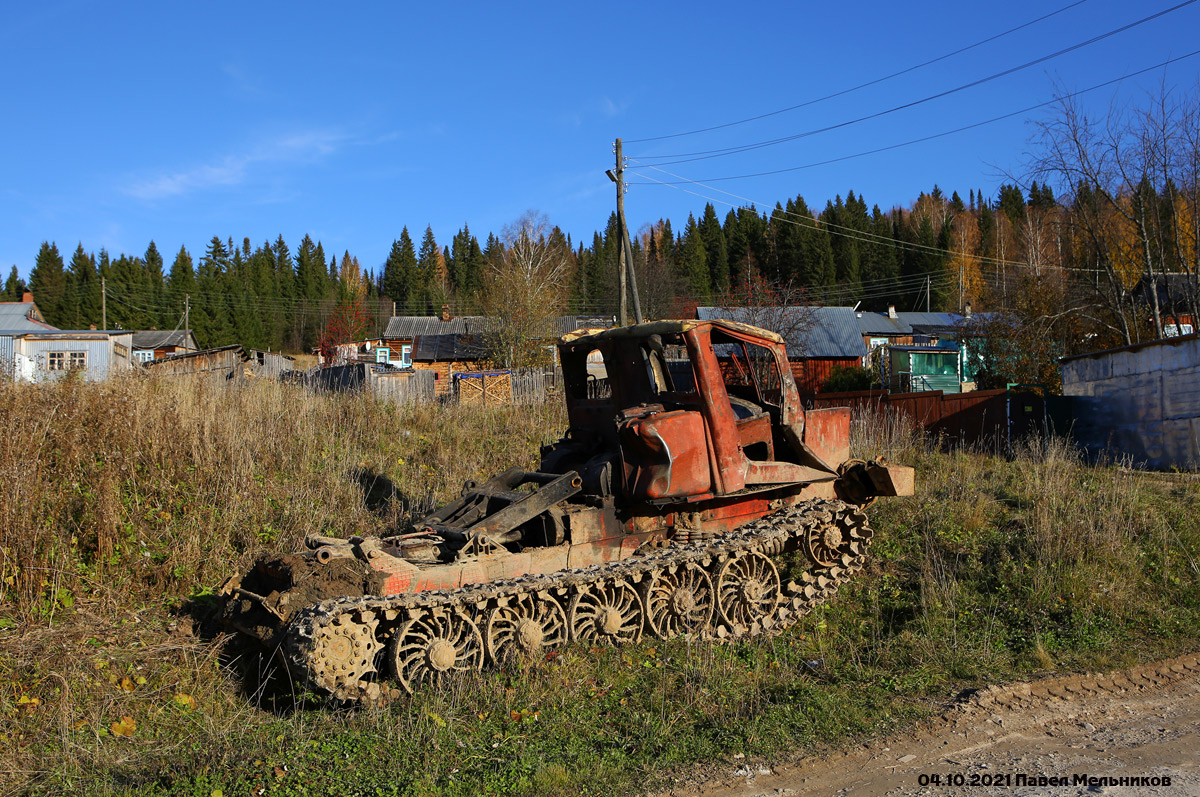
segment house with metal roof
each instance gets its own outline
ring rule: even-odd
[[[751,307],[703,307],[697,307],[696,316],[700,321],[722,319],[759,326],[783,336],[797,386],[802,394],[819,393],[837,367],[860,367],[867,350],[854,309],[849,307],[793,307],[773,308]]]
[[[5,378],[27,382],[55,381],[74,375],[88,381],[101,381],[116,373],[125,372],[137,367],[131,352],[132,334],[126,331],[60,330],[51,328],[15,333],[0,331],[0,371]]]
[[[152,330],[133,331],[133,345],[135,359],[143,362],[156,359],[174,354],[198,350],[199,348],[190,330]]]
[[[32,293],[26,290],[21,302],[0,302],[0,334],[30,332],[36,332],[57,329],[46,322],[33,300]]]

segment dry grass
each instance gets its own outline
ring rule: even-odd
[[[133,378],[91,385],[80,382],[0,388],[0,417],[13,432],[0,439],[0,477],[8,487],[0,496],[0,604],[15,610],[15,620],[51,624],[67,602],[84,597],[107,598],[110,607],[166,595],[174,597],[210,587],[262,548],[292,548],[311,531],[338,536],[379,532],[402,521],[418,504],[447,498],[463,480],[510,464],[511,450],[527,465],[558,425],[556,409],[473,411],[462,408],[396,408],[359,395],[314,395],[294,386],[262,381],[230,388],[218,381]]]
[[[0,422],[13,432],[0,441],[0,569],[0,792],[188,794],[268,792],[589,794],[639,790],[663,767],[740,753],[764,755],[817,740],[837,744],[931,710],[957,689],[1004,677],[1062,667],[1110,666],[1180,651],[1200,638],[1200,530],[1197,481],[1152,479],[1117,468],[1086,466],[1062,445],[1030,446],[1011,461],[980,453],[939,453],[906,423],[855,417],[853,451],[918,466],[918,496],[880,502],[871,511],[878,534],[871,570],[782,638],[727,646],[651,641],[616,652],[570,648],[549,665],[478,674],[385,711],[338,712],[316,700],[274,704],[256,689],[261,661],[230,640],[195,638],[186,612],[202,612],[208,591],[263,550],[289,550],[308,532],[343,535],[391,529],[420,507],[455,496],[462,481],[536,462],[538,444],[556,437],[566,420],[560,406],[489,410],[460,407],[397,408],[357,396],[314,395],[292,386],[133,379],[98,385],[0,386]],[[115,736],[124,716],[137,723],[132,737]]]

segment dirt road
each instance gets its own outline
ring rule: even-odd
[[[749,763],[733,768],[725,779],[668,792],[675,797],[800,797],[804,795],[915,795],[959,797],[995,794],[1019,797],[1030,795],[1200,796],[1200,656],[1189,655],[1115,674],[1059,678],[984,690],[938,721],[926,725],[911,735],[883,740],[852,751],[775,767]]]

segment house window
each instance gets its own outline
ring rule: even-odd
[[[47,369],[51,371],[62,371],[86,368],[86,352],[80,351],[73,352],[49,352],[47,355]]]
[[[136,361],[144,363],[153,361],[155,358],[155,351],[152,349],[146,349],[142,350],[136,350],[134,353],[134,358]]]
[[[401,345],[401,367],[406,368],[412,368],[412,345]]]

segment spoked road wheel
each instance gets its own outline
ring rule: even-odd
[[[622,580],[584,585],[571,599],[568,614],[571,638],[599,645],[615,645],[636,643],[641,637],[644,623],[643,603],[636,589]]]
[[[439,685],[454,674],[482,668],[484,652],[482,636],[474,622],[460,610],[452,607],[436,607],[414,616],[397,630],[389,645],[389,657],[394,674],[405,690],[411,693],[416,686],[423,684]]]
[[[568,636],[566,614],[556,600],[545,592],[508,596],[501,598],[499,604],[489,612],[485,630],[485,637],[488,654],[491,660],[498,663],[517,657],[530,657],[562,647],[566,643]]]
[[[742,636],[760,633],[772,625],[772,617],[781,597],[780,580],[776,567],[767,557],[757,552],[751,551],[733,557],[720,564],[715,577],[718,609],[726,627],[718,630],[720,636],[722,631],[733,636]]]
[[[642,596],[645,604],[648,630],[659,638],[668,639],[687,634],[699,635],[706,631],[713,616],[715,606],[714,593],[711,579],[703,569],[693,562],[680,565],[673,565],[656,572],[644,583]]]

